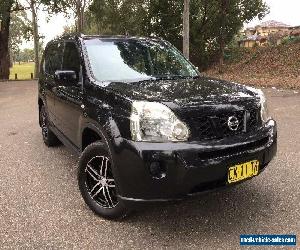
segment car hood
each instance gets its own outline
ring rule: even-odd
[[[141,100],[154,101],[166,103],[173,103],[182,106],[197,104],[209,104],[226,103],[226,104],[243,100],[255,99],[257,97],[257,93],[254,88],[247,87],[243,85],[217,79],[205,77],[201,76],[199,79],[179,80],[170,80],[148,81],[129,83],[109,83],[107,87],[108,88],[119,93],[119,94],[132,100]]]

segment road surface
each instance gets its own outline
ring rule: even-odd
[[[37,82],[1,82],[0,87],[0,248],[65,248],[88,249],[239,249],[239,234],[296,234],[300,235],[300,98],[300,94],[290,91],[265,90],[269,98],[271,111],[278,122],[279,136],[278,155],[263,174],[252,180],[234,188],[205,195],[194,199],[176,203],[153,206],[135,213],[122,222],[107,221],[94,215],[83,202],[77,187],[77,159],[63,146],[49,149],[42,142],[41,131],[38,125],[37,100]]]

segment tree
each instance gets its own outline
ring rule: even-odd
[[[226,40],[225,39],[226,33],[226,29],[228,18],[227,19],[229,4],[229,0],[220,0],[220,27],[219,43],[219,53],[220,51],[219,60],[219,73],[223,73],[224,57],[224,53]]]
[[[169,41],[181,50],[186,42],[182,43],[183,27],[184,0],[148,0],[144,1],[138,0],[94,0],[86,14],[87,18],[87,31],[91,33],[112,34],[124,34],[161,37]],[[262,18],[266,13],[268,9],[263,0],[226,0],[228,5],[224,11],[222,6],[224,0],[190,0],[190,60],[202,70],[212,63],[220,59],[224,49],[242,27],[244,23],[249,21],[256,17]]]
[[[148,6],[147,2],[150,1],[136,0],[94,0],[89,8],[89,12],[86,13],[87,21],[86,25],[86,29],[87,33],[115,34],[129,34],[140,35],[147,34],[148,29],[147,24],[148,16],[147,18],[149,4]]]
[[[27,17],[27,13],[23,10],[19,10],[21,11],[11,13],[10,36],[9,34],[9,47],[11,62],[13,62],[17,61],[17,57],[20,52],[20,45],[24,42],[22,41],[27,40],[29,41],[32,35],[31,25],[30,21]]]
[[[219,34],[217,38],[218,46],[219,70],[221,74],[223,70],[224,58],[224,53],[226,45],[230,42],[242,27],[245,22],[251,21],[254,17],[258,17],[260,19],[265,16],[266,13],[268,13],[269,9],[263,0],[219,0],[219,7],[217,12],[217,18],[219,25]]]
[[[9,39],[10,23],[11,19],[10,18],[10,14],[12,11],[14,2],[12,1],[14,0],[9,0],[5,1],[1,1],[0,4],[0,80],[10,79],[9,78],[9,68],[10,64],[9,47]]]
[[[20,10],[20,11],[11,13],[11,19],[10,30],[9,41],[10,55],[12,59],[12,61],[16,61],[17,56],[20,51],[19,47],[23,42],[25,40],[30,40],[32,33],[30,20],[29,20],[25,11],[24,10]]]
[[[87,9],[91,2],[91,0],[70,0],[69,5],[70,9],[75,13],[76,19],[76,30],[77,32],[81,33],[84,31],[85,19],[85,12]]]
[[[34,52],[35,56],[34,58],[35,64],[35,68],[34,72],[35,78],[38,78],[40,65],[40,49],[39,47],[40,43],[40,39],[38,23],[38,18],[37,14],[40,9],[47,10],[50,15],[55,13],[62,12],[67,13],[66,9],[69,8],[73,10],[75,14],[77,19],[77,23],[76,27],[78,32],[82,32],[84,24],[84,12],[91,0],[64,0],[60,1],[54,0],[26,0],[27,3],[31,12],[32,20],[32,30],[34,45]]]
[[[16,20],[15,15],[18,11],[24,11],[24,9],[17,0],[2,0],[0,3],[0,80],[5,80],[9,79],[10,58],[10,48],[14,49],[14,45],[18,42],[20,42],[21,36],[27,33],[25,26],[27,20],[24,19],[24,12],[23,17]],[[19,23],[20,26],[18,27],[19,31],[17,31],[17,27],[15,22]],[[11,21],[13,25],[11,28]],[[11,33],[12,30],[12,35]]]
[[[190,25],[189,21],[190,15],[190,0],[184,0],[184,4],[183,21],[183,53],[187,59],[188,57],[189,59],[189,33]]]
[[[31,13],[31,28],[34,45],[34,60],[35,64],[34,75],[35,78],[38,78],[39,74],[40,65],[41,45],[42,43],[41,38],[39,33],[38,18],[38,11],[41,10],[45,10],[49,12],[47,13],[56,13],[61,11],[62,8],[66,6],[66,1],[58,1],[54,0],[52,3],[52,1],[44,0],[23,0],[26,6],[23,6],[24,9],[29,9]]]
[[[74,33],[76,32],[76,26],[70,25],[72,26],[67,25],[63,27],[64,31],[63,29],[63,35]]]
[[[46,8],[49,14],[58,13],[63,13],[67,16],[71,15],[70,14],[70,10],[75,15],[76,23],[76,31],[80,33],[84,31],[85,23],[85,13],[90,5],[92,1],[93,0],[39,0]]]
[[[17,62],[25,62],[34,61],[34,50],[32,49],[24,49],[23,51],[19,50],[18,54],[16,54],[15,58]]]
[[[24,0],[21,2],[27,4],[27,6],[22,6],[18,0],[1,0],[0,5],[0,79],[9,79],[9,68],[10,64],[9,45],[10,31],[11,17],[11,13],[16,12],[21,10],[30,9],[32,17],[31,24],[34,43],[35,59],[35,77],[37,77],[39,72],[39,64],[40,56],[39,58],[40,42],[40,38],[38,30],[38,23],[37,12],[40,7],[43,7],[43,10],[46,10],[50,13],[56,13],[61,12],[69,5],[71,0],[60,1],[56,0]]]
[[[34,75],[35,78],[38,78],[39,74],[40,64],[39,45],[40,40],[38,23],[38,19],[37,14],[39,7],[41,3],[35,0],[27,0],[27,5],[28,3],[31,12],[32,20],[31,19],[32,25],[32,30],[34,45],[34,60],[35,64]]]

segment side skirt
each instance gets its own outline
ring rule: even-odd
[[[53,126],[51,126],[51,130],[64,145],[74,154],[79,157],[81,154],[81,153],[80,149],[69,140],[62,132],[55,127]]]

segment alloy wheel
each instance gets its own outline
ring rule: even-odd
[[[89,194],[92,199],[98,203],[101,207],[106,208],[113,208],[117,206],[118,202],[116,191],[115,181],[113,176],[111,167],[111,163],[108,157],[104,156],[95,156],[87,163],[85,171],[86,173],[86,186]]]

